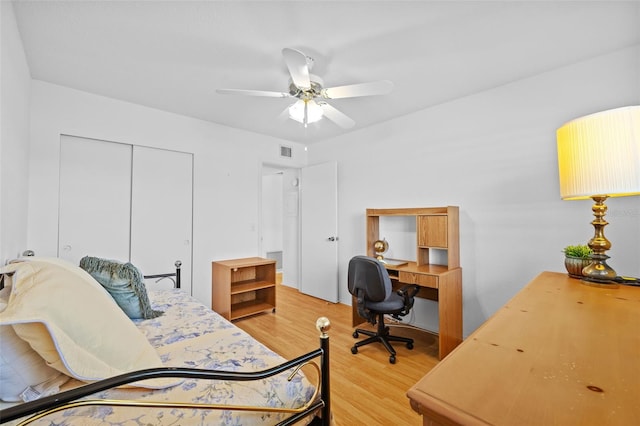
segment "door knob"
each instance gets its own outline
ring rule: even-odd
[[[338,239],[338,237],[331,236],[326,239],[329,241],[337,241]]]

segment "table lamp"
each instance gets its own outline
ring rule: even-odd
[[[612,285],[617,274],[605,261],[610,257],[605,254],[611,245],[604,235],[604,227],[609,223],[604,219],[607,209],[604,201],[610,197],[640,195],[640,106],[629,106],[596,113],[572,120],[557,130],[557,145],[560,191],[562,200],[575,200],[591,198],[594,202],[592,209],[595,219],[591,222],[595,230],[594,237],[589,240],[588,245],[592,250],[591,263],[582,270],[583,281],[597,285]]]

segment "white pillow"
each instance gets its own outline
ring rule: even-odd
[[[59,390],[59,386],[70,378],[48,366],[42,357],[30,347],[28,343],[18,337],[11,325],[1,325],[0,330],[1,351],[0,358],[0,400],[7,402],[13,402],[33,400]]]
[[[28,343],[18,337],[11,325],[0,325],[0,400],[7,402],[16,402],[34,398],[34,391],[47,390],[47,383],[54,383],[58,385],[68,380],[63,374],[48,366],[42,357],[30,347]],[[11,289],[8,276],[5,280],[5,286],[0,292],[0,313],[5,310]],[[38,396],[44,396],[44,391]]]
[[[0,315],[0,324],[12,325],[17,335],[28,343],[53,368],[79,380],[90,382],[141,369],[161,367],[162,363],[158,355],[143,335],[123,312],[104,289],[87,273],[80,268],[60,259],[32,258],[0,268],[0,272],[14,272],[13,287],[7,308]],[[161,388],[177,385],[181,380],[171,379],[154,379],[135,383],[138,387]]]

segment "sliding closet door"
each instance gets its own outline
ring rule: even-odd
[[[159,274],[173,271],[176,259],[181,261],[182,289],[191,294],[192,182],[193,154],[185,153],[62,135],[61,142],[58,256],[77,264],[82,257],[88,255],[130,262],[139,267],[144,274]],[[158,285],[167,287],[168,281]]]
[[[181,272],[182,288],[191,295],[192,221],[192,174],[193,154],[135,146],[133,151],[132,201],[131,226],[131,262],[140,268],[146,274],[170,272],[176,260],[181,260],[182,264]]]
[[[58,257],[65,259],[77,265],[82,257],[87,255],[117,259],[129,259],[131,179],[131,145],[120,144],[62,135],[60,153],[59,231],[58,238]]]

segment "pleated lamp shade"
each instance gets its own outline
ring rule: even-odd
[[[589,115],[570,121],[557,130],[557,145],[559,176],[561,198],[568,200],[585,199],[595,195],[605,195],[609,197],[640,195],[640,106],[631,106],[604,111]]]

